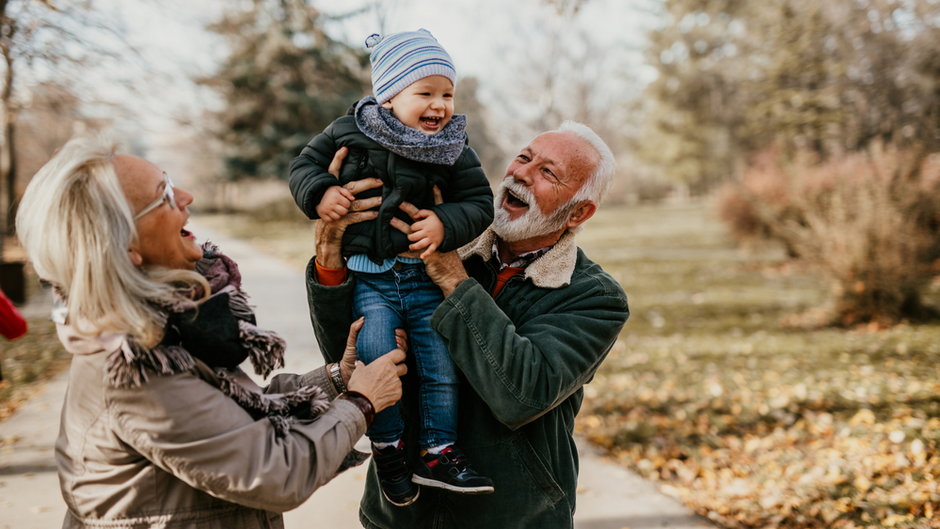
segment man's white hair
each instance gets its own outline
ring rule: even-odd
[[[585,200],[589,200],[599,204],[611,185],[616,165],[614,155],[606,143],[589,126],[570,120],[566,120],[555,130],[550,132],[571,132],[591,145],[599,155],[598,163],[585,183],[574,196],[569,203],[573,204]]]

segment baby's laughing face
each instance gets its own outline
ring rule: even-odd
[[[455,92],[453,84],[449,79],[443,76],[434,75],[420,79],[408,86],[381,106],[392,111],[393,115],[404,124],[429,135],[433,135],[442,130],[450,120],[454,112],[454,96]]]

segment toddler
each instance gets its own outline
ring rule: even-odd
[[[371,177],[382,179],[383,187],[359,194],[360,199],[382,193],[377,220],[349,225],[343,236],[343,254],[354,277],[354,317],[366,316],[357,344],[359,358],[367,363],[396,347],[394,329],[405,328],[419,379],[417,420],[420,462],[413,471],[408,466],[403,439],[404,427],[399,403],[379,413],[368,432],[380,484],[385,498],[397,507],[412,504],[419,495],[418,484],[463,493],[477,494],[493,492],[492,480],[472,470],[463,452],[456,445],[458,379],[444,340],[430,325],[431,315],[443,299],[440,289],[428,278],[422,260],[398,255],[409,250],[451,251],[470,242],[487,228],[493,219],[493,195],[476,154],[467,143],[465,115],[453,114],[456,72],[450,57],[428,30],[369,37],[365,44],[371,49],[373,95],[356,102],[347,115],[340,117],[310,141],[290,166],[290,187],[297,204],[312,219],[337,220],[347,213],[354,197],[342,184]],[[326,172],[334,155],[342,146],[349,149],[338,179]],[[411,239],[389,224],[393,216],[412,224]],[[399,210],[400,203],[408,201],[420,209],[416,222]],[[444,202],[435,205],[433,187],[440,189]]]

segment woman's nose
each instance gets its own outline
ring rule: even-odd
[[[176,187],[174,190],[174,197],[178,207],[180,208],[184,208],[191,204],[194,200],[194,196],[186,190]]]

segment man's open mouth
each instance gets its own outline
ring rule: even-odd
[[[512,207],[527,207],[530,205],[528,203],[515,194],[510,190],[506,189],[506,203]]]
[[[192,236],[192,233],[185,229],[181,229],[180,232],[181,236],[185,237],[189,237]]]

